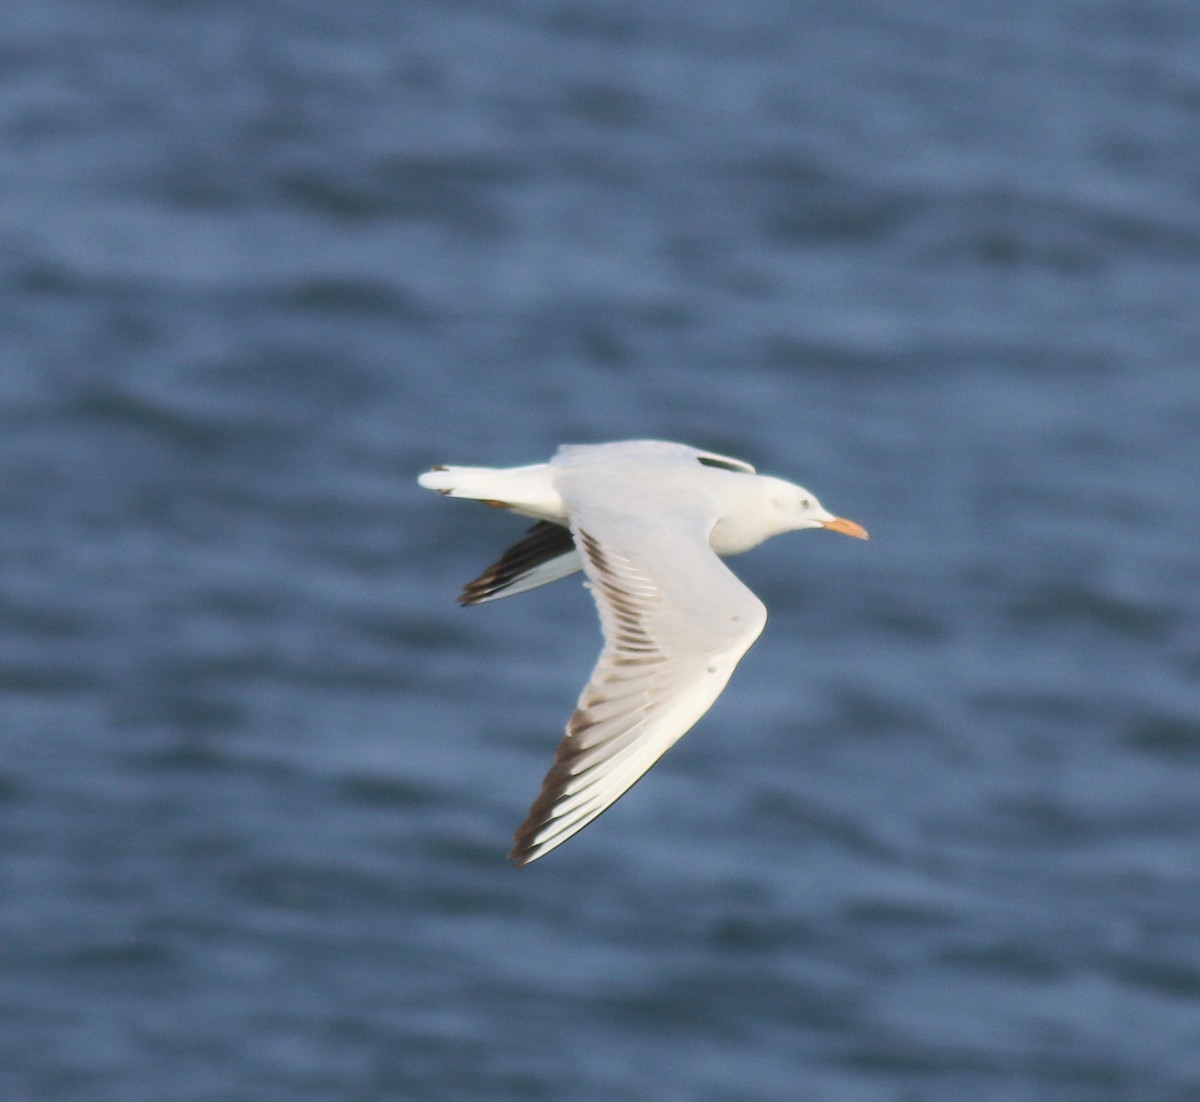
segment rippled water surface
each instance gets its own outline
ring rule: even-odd
[[[787,2],[248,3],[15,0],[0,46],[0,1003],[0,1097],[55,1102],[654,1099],[658,1102],[1188,1102],[1200,1093],[1200,34],[1191,3]],[[481,609],[456,608],[456,589],[522,531],[519,520],[420,492],[412,478],[432,462],[512,464],[546,459],[560,441],[680,438],[797,480],[873,532],[869,545],[806,533],[770,542],[735,565],[771,609],[771,623],[715,708],[620,806],[548,859],[518,873],[503,858],[599,647],[593,607],[576,580]]]

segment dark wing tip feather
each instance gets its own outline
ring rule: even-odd
[[[572,765],[585,748],[580,747],[576,736],[591,726],[595,721],[591,713],[584,708],[579,708],[572,715],[563,738],[556,749],[554,760],[544,778],[539,793],[530,807],[525,819],[514,835],[514,845],[507,857],[520,867],[528,864],[539,856],[535,839],[539,832],[556,818],[555,809],[562,797],[566,786],[575,774]]]
[[[461,605],[473,605],[495,595],[538,566],[572,550],[575,544],[570,530],[553,522],[539,521],[528,529],[526,536],[463,588],[457,600]]]
[[[545,776],[539,793],[530,807],[525,819],[514,835],[514,844],[508,856],[519,868],[535,859],[536,844],[534,840],[539,831],[553,819],[553,811],[571,774],[571,762],[579,751],[569,733],[560,741],[553,763]]]

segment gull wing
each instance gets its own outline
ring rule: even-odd
[[[580,569],[582,565],[571,532],[567,527],[546,521],[539,521],[530,528],[523,539],[508,550],[479,576],[465,586],[458,599],[460,604],[471,605],[483,603],[524,592],[566,576]]]
[[[634,513],[614,508],[572,508],[572,529],[599,612],[606,644],[570,720],[542,788],[517,834],[510,858],[522,866],[563,843],[611,806],[709,709],[723,689],[738,662],[760,634],[767,618],[764,604],[730,572],[709,546],[708,535],[717,516],[710,505],[662,492],[651,505],[642,499]]]

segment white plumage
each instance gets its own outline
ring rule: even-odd
[[[766,623],[766,608],[718,557],[740,553],[784,531],[821,527],[866,539],[864,528],[827,512],[810,492],[789,482],[759,475],[746,462],[659,440],[606,444],[562,446],[549,463],[515,468],[438,467],[418,477],[421,485],[449,496],[477,499],[538,520],[526,537],[466,587],[459,600],[470,605],[521,592],[583,569],[597,604],[605,642],[539,794],[515,837],[512,860],[525,865],[561,844],[611,806],[709,709]]]

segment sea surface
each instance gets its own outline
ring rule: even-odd
[[[1194,1],[796,0],[8,0],[0,45],[0,1100],[23,1102],[1189,1102],[1200,1097],[1200,29]],[[516,871],[504,857],[600,646],[594,608],[577,579],[483,608],[457,608],[457,589],[522,533],[520,519],[420,491],[414,476],[436,462],[507,465],[547,459],[560,442],[682,439],[800,482],[873,533],[870,544],[807,532],[774,540],[733,564],[771,610],[771,623],[709,715],[612,811],[546,860]]]

